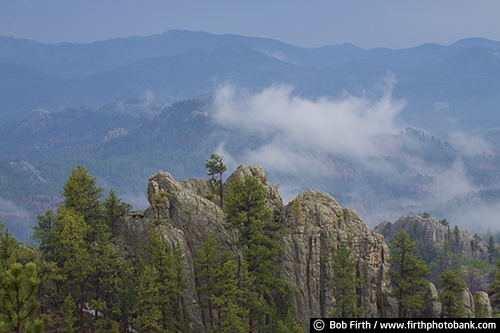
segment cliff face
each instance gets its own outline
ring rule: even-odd
[[[278,259],[282,278],[290,283],[296,291],[293,297],[297,321],[304,329],[309,330],[309,317],[329,317],[333,309],[333,294],[329,282],[331,275],[332,249],[338,247],[341,242],[350,242],[357,265],[357,274],[366,277],[366,285],[360,292],[362,305],[365,310],[365,317],[396,317],[396,303],[387,296],[382,303],[380,295],[388,293],[390,286],[387,272],[389,268],[388,264],[389,250],[382,235],[369,229],[354,210],[342,208],[331,195],[317,191],[303,192],[285,206],[276,187],[268,181],[263,170],[259,165],[239,166],[224,184],[224,192],[236,177],[254,176],[260,180],[268,194],[268,203],[284,233],[282,240],[284,250]],[[160,171],[149,179],[147,192],[150,204],[154,194],[165,190],[170,193],[166,203],[159,211],[159,217],[163,221],[161,227],[166,244],[172,249],[178,243],[184,253],[184,273],[188,283],[188,287],[184,295],[184,303],[194,332],[204,332],[203,317],[199,296],[196,290],[196,270],[193,260],[202,246],[206,234],[211,234],[221,245],[222,249],[238,254],[236,231],[225,228],[223,211],[218,204],[220,200],[219,196],[211,197],[212,190],[208,181],[201,179],[193,179],[176,182],[169,173]],[[133,256],[138,245],[147,239],[148,231],[157,217],[158,212],[151,206],[145,211],[139,211],[122,218],[116,226],[117,245],[129,256]],[[437,310],[431,307],[427,316],[438,316]]]
[[[282,254],[280,262],[284,279],[303,292],[297,295],[295,299],[296,309],[300,309],[300,323],[304,326],[310,317],[328,317],[333,310],[332,291],[329,285],[331,274],[332,250],[339,247],[341,242],[353,243],[352,250],[357,262],[358,275],[366,277],[366,287],[361,290],[361,301],[364,308],[366,317],[380,317],[380,311],[384,311],[386,316],[393,317],[395,308],[392,303],[382,304],[379,297],[381,293],[386,294],[388,288],[387,273],[389,267],[386,261],[389,255],[389,250],[381,235],[371,231],[363,222],[357,213],[350,209],[344,209],[328,194],[316,191],[307,191],[299,195],[284,208],[280,220],[285,232],[283,242],[285,249]]]
[[[431,217],[425,218],[416,214],[416,216],[403,216],[393,223],[387,222],[383,222],[377,226],[374,230],[383,235],[388,243],[393,241],[392,235],[396,232],[403,230],[409,235],[411,239],[415,239],[420,241],[424,247],[429,247],[438,250],[442,249],[447,237],[451,237],[452,246],[452,250],[455,254],[459,254],[471,259],[488,260],[488,251],[485,243],[481,241],[479,242],[475,241],[468,231],[464,230],[459,230],[458,237],[456,237],[454,229],[441,223],[437,220]]]

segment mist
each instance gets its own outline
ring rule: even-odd
[[[385,220],[394,221],[402,215],[429,212],[439,204],[449,202],[459,195],[480,190],[471,181],[461,159],[462,154],[471,154],[491,151],[491,146],[482,139],[463,133],[451,133],[446,144],[422,130],[404,131],[411,124],[404,124],[400,115],[406,104],[406,100],[395,100],[391,94],[396,83],[392,76],[382,80],[382,92],[376,99],[346,94],[336,99],[324,97],[313,100],[294,95],[294,87],[287,85],[278,85],[253,93],[228,85],[220,87],[215,95],[213,107],[213,120],[232,134],[220,143],[216,153],[223,155],[229,170],[233,170],[240,164],[259,164],[263,166],[270,181],[278,185],[285,204],[302,191],[316,189],[330,193],[346,208],[352,208],[358,211],[367,225],[372,228]],[[462,216],[450,212],[450,216],[435,216],[465,229],[476,227],[498,229],[492,224],[493,219],[484,217],[473,220],[472,213]],[[436,161],[430,161],[424,156],[430,148],[443,149],[450,157],[446,160],[438,156]],[[492,205],[483,211],[499,214],[499,205]],[[232,141],[247,142],[236,149]]]

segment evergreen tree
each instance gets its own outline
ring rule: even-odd
[[[475,311],[474,316],[476,318],[486,318],[485,304],[483,302],[481,298],[480,296],[479,298],[479,293],[475,292],[473,297],[474,301],[474,307]]]
[[[362,286],[364,278],[356,275],[356,261],[352,255],[352,251],[345,242],[341,242],[339,248],[333,251],[332,264],[332,277],[330,281],[332,286],[335,306],[335,309],[332,314],[332,317],[337,318],[355,318],[363,315],[364,311],[363,307],[359,306],[359,297],[356,292],[356,289]]]
[[[160,321],[162,316],[160,306],[159,307],[161,285],[159,282],[158,273],[155,268],[148,264],[145,264],[142,268],[139,274],[139,277],[137,281],[137,300],[134,312],[136,316],[133,320],[134,328],[139,332],[162,332]]]
[[[452,249],[453,253],[458,254],[460,250],[460,243],[461,239],[460,236],[460,231],[457,225],[454,227],[453,236],[453,243]]]
[[[228,226],[236,228],[239,232],[239,245],[243,252],[243,257],[251,284],[246,292],[248,309],[250,314],[249,324],[251,333],[256,330],[263,331],[273,331],[277,324],[278,305],[274,301],[286,289],[286,283],[278,277],[279,268],[276,262],[281,249],[279,226],[273,219],[273,215],[267,205],[266,192],[263,186],[256,177],[250,176],[243,179],[236,178],[230,185],[224,204],[225,219]]]
[[[119,322],[125,328],[128,324],[127,320],[122,320],[122,315],[128,315],[130,306],[124,305],[126,288],[124,281],[129,273],[128,267],[119,252],[110,246],[111,236],[107,229],[112,229],[117,217],[128,207],[111,191],[104,204],[99,201],[102,194],[102,188],[97,187],[95,178],[91,177],[83,166],[79,166],[73,169],[63,189],[63,202],[55,214],[48,209],[44,215],[38,217],[38,225],[34,227],[33,239],[39,243],[40,257],[39,263],[41,280],[38,296],[41,301],[41,311],[48,330],[72,332],[78,326],[80,331],[108,331]],[[73,304],[74,310],[70,309],[68,304]],[[75,321],[75,313],[79,314]]]
[[[36,319],[37,312],[39,304],[36,298],[37,291],[40,280],[37,275],[37,268],[35,263],[31,262],[23,266],[21,263],[13,263],[7,271],[0,272],[0,332],[27,332],[25,333],[43,332],[43,323],[40,319]]]
[[[157,220],[161,225],[160,214],[160,208],[165,206],[168,200],[168,196],[172,195],[166,191],[161,191],[153,195],[152,200],[152,205],[156,211],[157,213]]]
[[[198,256],[194,260],[195,266],[197,270],[197,278],[199,279],[198,286],[199,284],[198,291],[204,295],[207,301],[209,320],[208,326],[210,331],[213,331],[215,322],[214,315],[214,311],[212,301],[214,296],[215,284],[217,283],[215,279],[215,266],[217,262],[218,253],[220,246],[212,235],[208,234],[205,239],[201,251],[197,251]]]
[[[394,240],[390,245],[392,250],[391,255],[388,261],[391,265],[391,269],[389,273],[394,288],[392,295],[398,299],[398,314],[399,318],[403,318],[405,310],[414,309],[418,309],[422,307],[424,298],[424,289],[428,286],[429,282],[424,278],[430,274],[430,270],[427,264],[422,260],[417,259],[414,254],[416,241],[410,241],[408,234],[403,230],[394,234]]]
[[[66,184],[64,185],[62,194],[64,199],[63,205],[68,208],[73,209],[76,213],[80,213],[86,222],[92,227],[100,220],[102,219],[102,208],[100,200],[103,192],[103,187],[97,187],[95,177],[90,176],[87,169],[80,165],[75,168],[72,168],[72,172],[68,177]]]
[[[248,322],[249,310],[244,307],[245,299],[244,288],[239,288],[244,282],[244,277],[242,276],[240,281],[237,277],[238,266],[234,259],[234,256],[228,252],[225,252],[217,263],[214,272],[214,280],[216,281],[213,285],[213,289],[210,293],[210,297],[214,305],[217,309],[218,314],[216,322],[216,328],[213,332],[228,333],[241,333],[248,332]]]
[[[76,213],[71,209],[61,206],[58,210],[56,218],[55,234],[58,241],[56,247],[56,252],[58,253],[57,264],[61,274],[64,279],[64,284],[61,290],[64,294],[60,297],[65,297],[68,293],[72,294],[74,299],[79,301],[80,331],[85,331],[86,322],[85,311],[84,311],[86,303],[88,303],[87,293],[88,284],[91,277],[95,271],[95,259],[89,251],[89,247],[86,238],[90,228],[85,222],[82,215]]]
[[[186,331],[187,318],[182,300],[182,296],[186,287],[186,281],[183,274],[183,255],[179,245],[175,246],[171,252],[167,251],[167,245],[161,234],[161,229],[157,226],[151,226],[147,244],[143,244],[138,252],[140,257],[135,266],[136,272],[142,274],[143,267],[150,266],[155,272],[155,280],[158,297],[155,305],[160,312],[159,323],[159,327],[164,331]],[[142,275],[137,278],[140,279]]]
[[[111,189],[108,196],[103,203],[104,209],[104,213],[107,224],[111,229],[111,237],[114,238],[115,236],[115,224],[118,218],[127,214],[131,207],[129,204],[125,203],[119,198],[116,197],[115,190]]]
[[[205,168],[207,169],[207,176],[211,176],[210,183],[214,192],[218,184],[218,193],[220,197],[220,203],[223,208],[223,181],[222,177],[223,173],[227,171],[227,167],[223,162],[223,158],[215,153],[210,153],[210,160],[206,160]],[[220,177],[217,181],[215,177],[217,175]]]
[[[439,275],[439,285],[441,286],[442,290],[439,292],[438,299],[442,304],[442,317],[451,318],[462,318],[466,317],[466,313],[464,304],[459,301],[458,294],[466,290],[466,283],[460,277],[458,271],[452,270],[447,270]]]
[[[25,264],[34,261],[38,258],[38,254],[36,250],[31,247],[25,245],[21,242],[17,241],[7,229],[3,231],[4,226],[0,220],[0,272],[8,269],[12,263],[20,263]]]
[[[496,264],[495,262],[496,269],[497,269],[493,280],[489,286],[487,290],[487,292],[490,297],[490,302],[494,312],[497,313],[500,309],[500,259],[497,259]]]
[[[498,252],[499,252],[496,246],[496,244],[493,235],[490,234],[489,236],[487,248],[488,250],[488,260],[490,264],[491,264],[495,263],[498,257]]]
[[[121,317],[124,310],[121,303],[124,299],[127,289],[125,284],[130,271],[130,265],[122,257],[121,253],[116,248],[109,246],[110,238],[110,234],[106,231],[100,231],[97,235],[96,239],[90,246],[90,253],[93,259],[95,269],[89,283],[89,300],[89,309],[94,311],[94,323],[95,331],[100,330],[107,333],[115,323],[123,322]]]

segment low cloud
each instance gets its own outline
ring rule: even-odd
[[[292,86],[274,86],[253,95],[248,95],[230,86],[221,87],[216,96],[214,104],[216,122],[228,128],[269,138],[268,143],[253,151],[247,151],[246,155],[256,163],[255,158],[266,161],[269,167],[282,171],[302,169],[304,162],[310,167],[310,151],[322,153],[362,157],[374,156],[381,153],[371,139],[377,134],[397,133],[398,129],[395,125],[395,118],[405,105],[404,101],[394,100],[391,95],[392,90],[390,81],[386,90],[380,98],[374,101],[364,98],[347,95],[337,100],[324,97],[316,100],[310,100],[294,96]]]
[[[453,132],[449,134],[449,141],[453,144],[451,145],[465,154],[489,153],[493,151],[493,146],[488,142],[480,137],[472,135],[467,133],[461,132]]]
[[[376,98],[360,97],[346,94],[336,99],[325,97],[313,100],[300,97],[294,94],[294,87],[286,85],[273,86],[256,93],[250,93],[230,85],[220,87],[214,99],[213,116],[216,123],[226,129],[240,141],[248,139],[249,144],[243,147],[230,145],[232,138],[220,144],[217,153],[223,156],[230,170],[241,164],[261,164],[274,183],[280,185],[280,192],[286,203],[299,193],[310,188],[340,194],[360,212],[365,223],[372,227],[386,219],[395,220],[405,213],[409,207],[421,207],[451,200],[457,195],[478,190],[470,181],[460,157],[452,164],[430,163],[419,153],[440,144],[429,139],[423,140],[420,134],[404,133],[400,113],[405,106],[405,100],[397,100],[392,97],[394,79],[390,77],[383,81],[382,93]],[[489,151],[490,146],[482,139],[458,132],[450,135],[451,145],[466,154]],[[401,146],[403,138],[406,150]]]

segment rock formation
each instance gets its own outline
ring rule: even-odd
[[[441,223],[433,217],[413,216],[403,216],[393,223],[384,221],[373,230],[383,235],[389,244],[392,240],[392,235],[396,232],[403,230],[409,235],[411,239],[417,239],[426,247],[430,247],[438,250],[442,249],[445,242],[450,235],[455,242],[454,229]],[[459,238],[456,242],[454,253],[459,254],[471,259],[488,260],[488,251],[485,243],[481,241],[479,242],[475,241],[468,231],[464,230],[459,230]]]
[[[329,317],[333,309],[333,293],[330,285],[332,252],[342,242],[350,242],[357,265],[358,275],[362,275],[366,280],[365,286],[360,291],[360,301],[365,310],[365,317],[396,317],[396,305],[394,300],[387,296],[390,289],[388,278],[388,266],[389,249],[381,234],[371,230],[364,223],[356,211],[341,207],[334,198],[328,194],[313,190],[301,193],[295,199],[284,205],[276,186],[269,182],[262,167],[257,165],[239,166],[227,179],[222,188],[225,192],[236,177],[242,178],[252,176],[258,178],[268,193],[268,204],[284,233],[282,240],[284,250],[278,259],[282,278],[290,283],[295,290],[293,297],[297,321],[304,329],[309,330],[309,317]],[[184,298],[193,332],[204,332],[203,313],[196,287],[196,270],[193,260],[201,248],[205,235],[210,234],[220,243],[223,249],[238,254],[236,230],[228,229],[224,226],[224,214],[219,204],[219,198],[213,195],[209,181],[198,178],[176,182],[169,173],[161,171],[149,178],[147,190],[149,202],[152,203],[153,195],[161,191],[168,191],[167,203],[159,209],[163,236],[170,249],[179,243],[184,255],[184,273],[188,283]],[[146,240],[149,229],[157,217],[157,211],[151,206],[145,211],[135,212],[121,219],[116,226],[117,244],[127,256],[133,256],[138,245]],[[424,315],[436,316],[440,308],[437,304],[429,302],[428,309],[424,310]],[[435,288],[429,291],[429,295],[435,296],[436,292]]]

